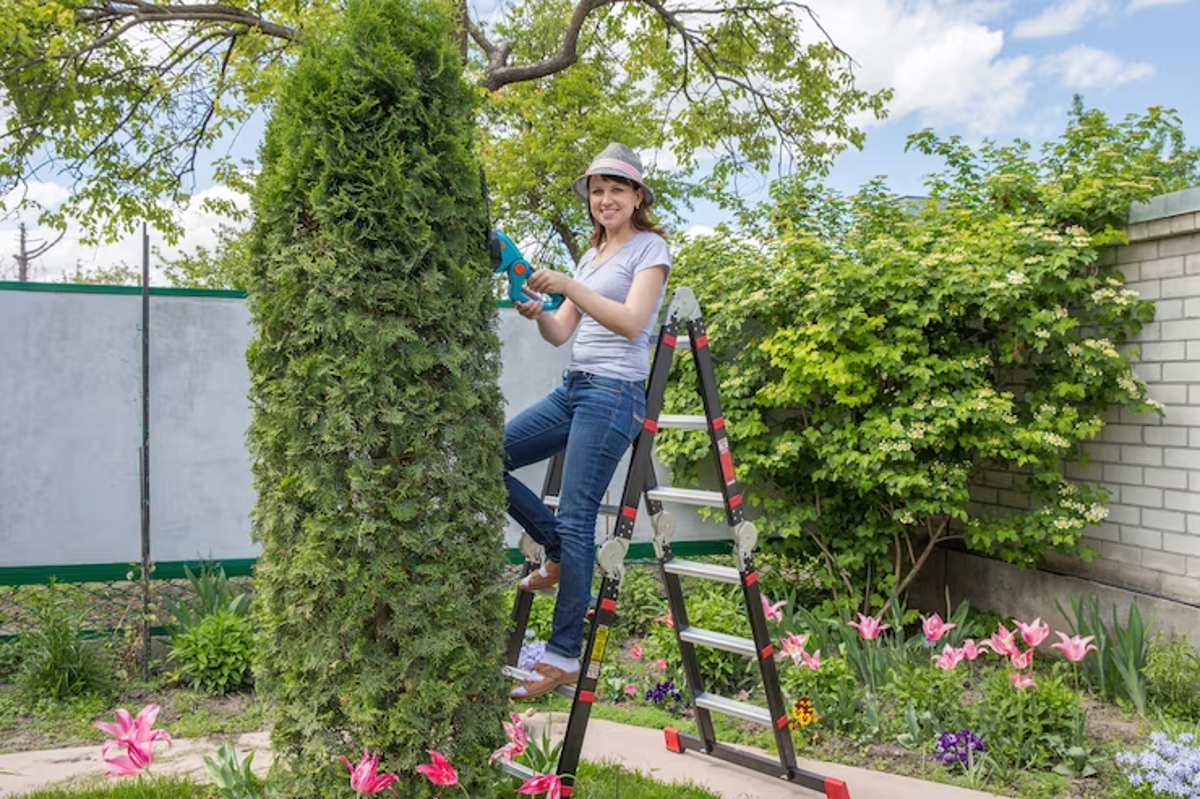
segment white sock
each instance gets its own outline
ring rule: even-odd
[[[547,650],[543,655],[540,662],[560,669],[568,673],[576,672],[581,668],[577,658],[571,658],[559,655],[551,651]]]

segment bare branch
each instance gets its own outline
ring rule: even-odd
[[[579,60],[578,45],[583,24],[594,11],[607,5],[613,5],[621,0],[581,0],[572,13],[558,50],[552,56],[537,63],[515,66],[507,66],[508,48],[495,48],[489,55],[489,65],[480,81],[481,86],[490,91],[496,91],[508,84],[542,78],[568,68]],[[502,52],[504,57],[502,62],[498,57]]]

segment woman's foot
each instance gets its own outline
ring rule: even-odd
[[[538,677],[525,680],[514,687],[510,693],[510,698],[523,700],[537,698],[552,692],[561,685],[571,685],[577,683],[579,676],[578,668],[569,672],[555,666],[540,661],[532,667],[532,671]]]
[[[518,585],[521,590],[532,592],[544,590],[557,585],[560,575],[560,564],[552,561],[545,561],[540,568],[527,574],[519,580]]]

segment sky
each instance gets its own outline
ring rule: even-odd
[[[1118,118],[1158,105],[1178,111],[1191,144],[1200,146],[1200,50],[1195,39],[1200,27],[1200,0],[810,0],[808,4],[837,45],[853,57],[859,86],[870,91],[890,87],[896,91],[886,121],[861,120],[868,137],[862,151],[840,155],[827,182],[847,193],[876,176],[885,175],[892,190],[901,195],[922,195],[922,176],[940,167],[935,160],[904,150],[908,135],[931,127],[942,137],[958,134],[968,141],[1024,139],[1038,144],[1062,134],[1073,95],[1082,94],[1085,104]],[[122,262],[140,265],[140,235],[112,245],[84,246],[75,231],[71,231],[34,269],[34,280],[59,280],[64,272]],[[187,233],[179,248],[212,245],[220,220],[195,203],[180,214]],[[0,280],[13,278],[18,219],[0,220]],[[262,132],[261,123],[249,125],[236,140],[220,144],[216,154],[253,155]],[[726,219],[717,207],[700,204],[684,219],[684,228],[704,230]],[[52,204],[66,188],[49,182],[30,187],[34,194]],[[47,239],[32,216],[26,219],[32,241]],[[487,14],[497,0],[472,0],[477,11]],[[761,194],[762,183],[745,185],[751,200]],[[224,192],[200,179],[199,192]]]

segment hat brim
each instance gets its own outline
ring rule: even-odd
[[[629,180],[628,176],[614,170],[599,168],[575,179],[570,186],[578,198],[587,203],[588,199],[587,181],[589,177],[595,175],[621,178]],[[651,188],[645,185],[634,181],[638,187],[642,189],[644,194],[644,202],[647,207],[654,204],[654,194]]]

